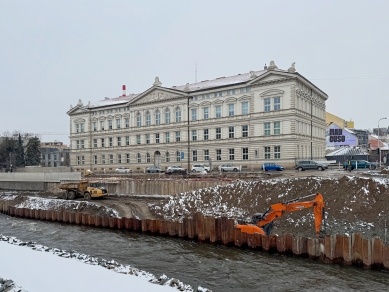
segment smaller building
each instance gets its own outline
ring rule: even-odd
[[[70,148],[62,142],[54,141],[56,142],[42,142],[41,145],[41,155],[42,153],[41,166],[44,167],[52,167],[69,166],[70,164]]]
[[[368,130],[352,129],[348,129],[351,131],[357,136],[358,140],[358,146],[362,146],[368,148],[369,146],[369,132]]]
[[[347,161],[350,160],[364,160],[369,161],[369,153],[363,149],[361,149],[357,147],[343,147],[341,148],[336,150],[330,153],[329,153],[325,156],[327,160],[334,161],[336,161],[336,163],[340,163],[342,164]]]
[[[326,112],[326,124],[328,125],[332,123],[343,129],[344,128],[354,128],[354,122],[352,121],[347,121],[343,119],[342,118],[328,112]]]

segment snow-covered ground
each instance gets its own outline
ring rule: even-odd
[[[74,252],[69,252],[53,248],[46,247],[32,242],[22,242],[14,238],[0,235],[0,278],[14,280],[14,285],[12,289],[5,291],[20,292],[46,292],[91,291],[95,292],[102,291],[135,291],[139,292],[144,291],[183,291],[190,292],[194,291],[191,286],[185,284],[175,279],[169,279],[165,276],[162,276],[158,279],[153,275],[130,266],[123,266],[113,261],[107,261]],[[196,291],[209,291],[200,286]],[[0,291],[2,286],[0,281]]]

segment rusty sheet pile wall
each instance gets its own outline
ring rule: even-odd
[[[64,211],[18,208],[11,206],[5,201],[0,201],[0,212],[12,216],[74,224],[84,225],[103,228],[120,229],[148,233],[157,235],[178,237],[206,242],[259,250],[266,252],[305,257],[330,263],[361,266],[367,268],[389,270],[389,246],[384,244],[380,238],[365,239],[361,234],[354,234],[350,237],[341,235],[327,235],[322,238],[310,238],[288,234],[280,236],[274,235],[265,236],[257,233],[253,234],[247,234],[234,227],[234,220],[226,217],[217,218],[205,217],[200,213],[196,213],[192,219],[184,218],[183,222],[175,222],[149,219],[141,220],[133,218],[117,218]]]

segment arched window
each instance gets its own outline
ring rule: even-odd
[[[160,125],[161,123],[161,114],[159,110],[158,109],[155,113],[155,123],[156,125]]]
[[[150,155],[148,152],[146,155],[146,162],[149,163],[150,163],[151,160]]]
[[[176,122],[181,122],[181,110],[178,106],[175,111],[175,118]]]
[[[137,155],[137,163],[141,163],[141,156],[139,152]]]
[[[169,109],[166,109],[165,112],[165,122],[166,124],[170,124],[171,120],[171,114]]]
[[[170,162],[170,156],[169,152],[166,152],[165,157],[166,155],[166,162]]]
[[[176,162],[180,162],[181,160],[181,155],[179,151],[177,151],[176,154]]]
[[[137,127],[141,127],[142,125],[142,117],[141,113],[137,113],[136,118],[137,123]]]
[[[151,116],[149,111],[147,111],[145,115],[146,122],[146,126],[150,126],[151,124]]]

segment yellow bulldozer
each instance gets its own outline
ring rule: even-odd
[[[82,196],[85,200],[89,200],[92,198],[98,198],[108,196],[107,190],[101,186],[100,182],[96,181],[79,181],[75,182],[64,182],[60,183],[59,188],[65,191],[62,195],[62,198],[66,200],[74,200],[78,197]]]

